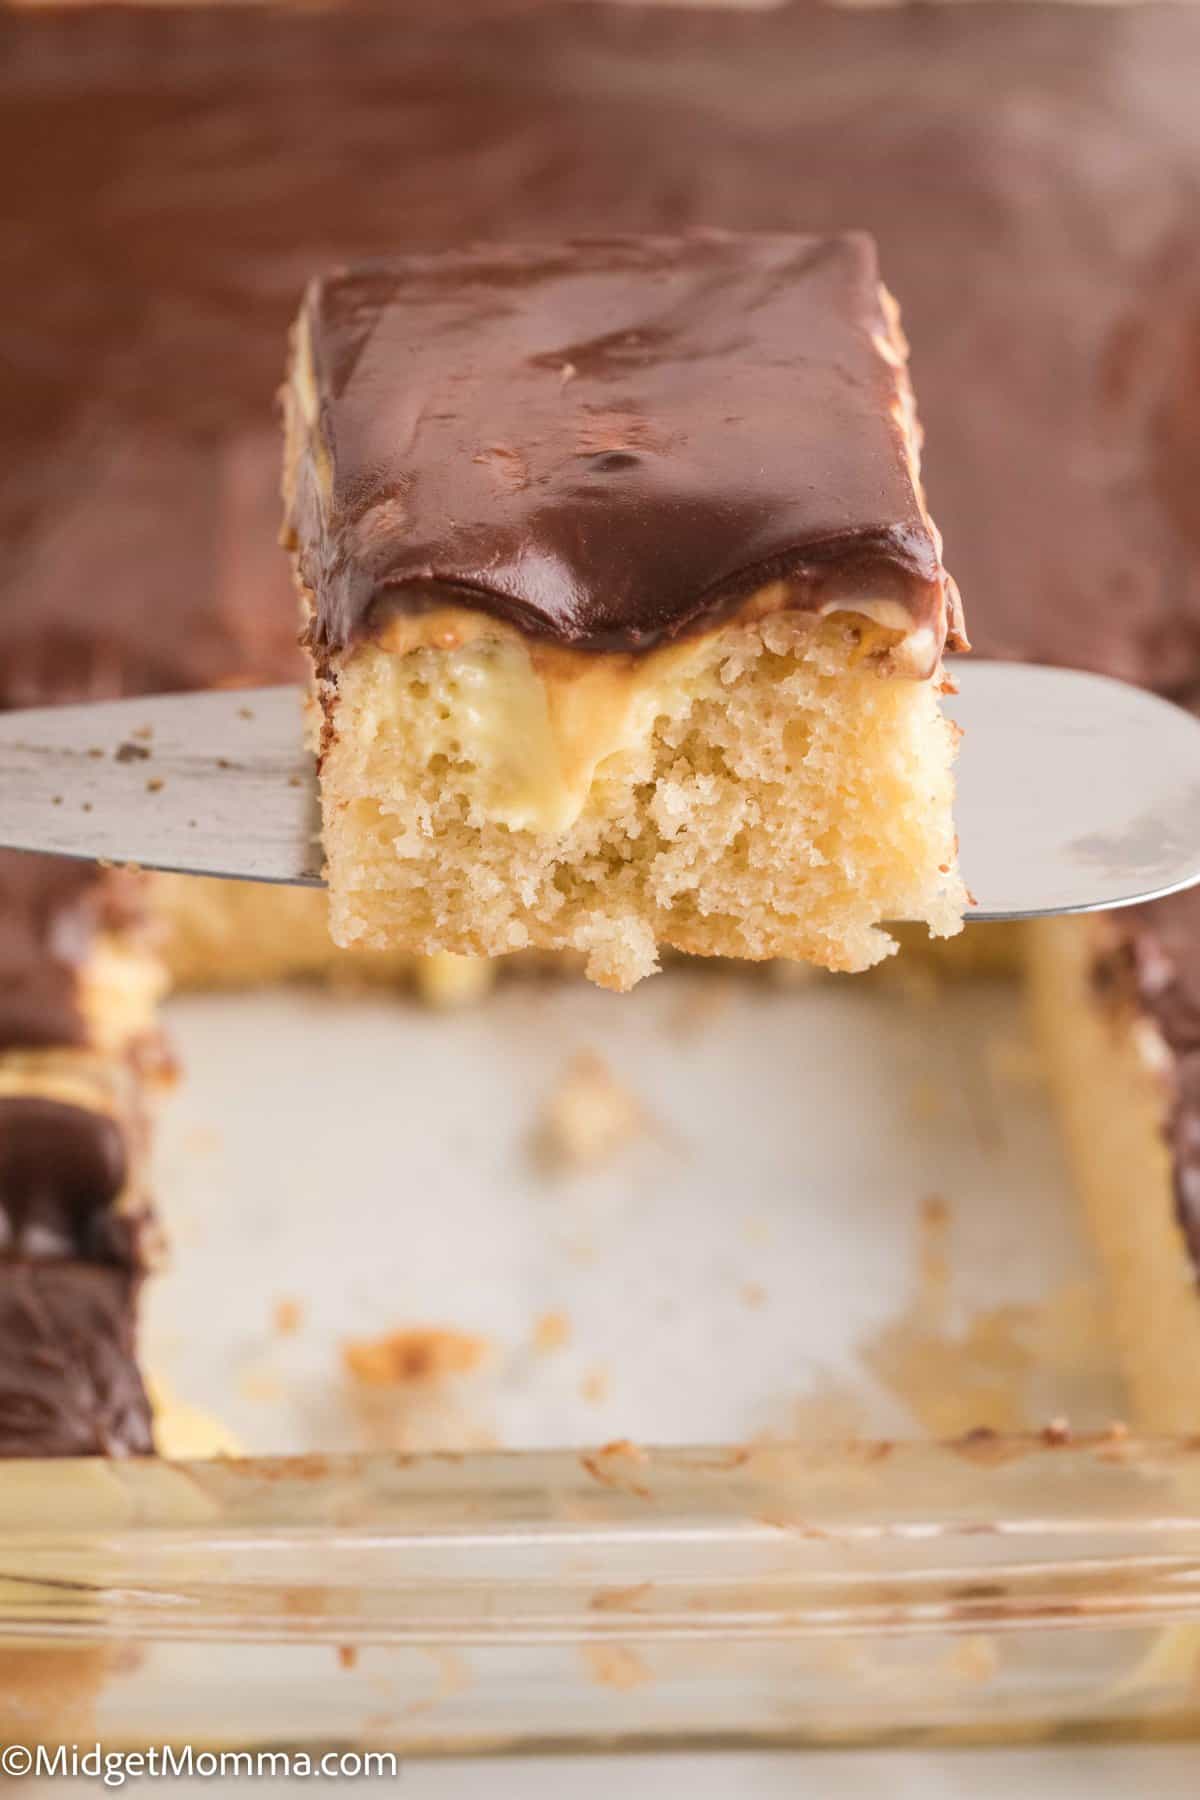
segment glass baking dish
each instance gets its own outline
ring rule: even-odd
[[[723,1741],[821,1741],[1191,1728],[1200,1688],[1200,1443],[1139,1443],[1110,1421],[1119,1406],[1015,981],[784,984],[730,972],[673,970],[620,1001],[570,982],[511,980],[481,1005],[446,1016],[385,995],[181,996],[168,1011],[189,1075],[163,1121],[160,1186],[178,1254],[152,1294],[146,1356],[177,1399],[219,1412],[251,1449],[338,1445],[337,1452],[172,1463],[8,1463],[0,1481],[0,1676],[4,1736],[122,1747],[475,1749]],[[530,1147],[547,1100],[582,1048],[638,1095],[643,1127],[608,1158],[546,1174]],[[481,1367],[426,1386],[362,1390],[341,1363],[345,1341],[420,1321],[467,1332],[490,1350]],[[405,1449],[494,1440],[520,1449]],[[1024,1420],[1042,1432],[964,1430]],[[960,1434],[936,1445],[921,1427]]]
[[[5,1463],[0,1468],[0,1740],[29,1744],[437,1752],[629,1745],[1023,1739],[1067,1733],[1192,1733],[1200,1695],[1200,1441],[1145,1442],[1125,1433],[1097,1296],[1013,983],[939,984],[923,965],[898,983],[782,985],[765,978],[674,971],[622,1002],[566,985],[514,982],[481,1008],[441,1017],[394,1000],[307,993],[179,998],[167,1012],[188,1075],[161,1132],[158,1190],[177,1254],[150,1292],[146,1359],[173,1399],[218,1415],[256,1455],[203,1461]],[[598,1057],[643,1109],[637,1128],[607,1161],[546,1177],[528,1151],[557,1081],[581,1055]],[[359,1392],[343,1368],[344,1346],[406,1325],[458,1331],[489,1350],[480,1367],[415,1390]],[[703,69],[662,59],[651,78],[692,83]],[[763,103],[792,104],[785,74]],[[236,508],[245,476],[236,463],[226,481]]]
[[[1177,1730],[1194,1725],[1200,1645],[1200,1445],[1140,1443],[1114,1433],[1071,1444],[997,1436],[938,1446],[899,1444],[646,1452],[621,1444],[595,1452],[310,1458],[200,1464],[14,1465],[0,1487],[4,1681],[10,1740],[99,1741],[109,1750],[165,1743],[212,1749],[383,1747],[403,1753],[718,1741],[835,1743],[873,1739],[998,1738],[1070,1731]]]

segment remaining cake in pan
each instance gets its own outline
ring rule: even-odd
[[[124,872],[111,871],[103,880],[90,865],[46,856],[0,853],[0,1046],[74,1045],[109,1051],[128,1051],[145,1059],[161,1049],[155,1012],[167,982],[154,945],[156,933],[148,916],[146,885]]]
[[[159,1240],[145,1178],[146,1117],[136,1072],[122,1062],[82,1049],[11,1051],[0,1059],[0,1456],[149,1453],[152,1446],[149,1408],[136,1361],[136,1305],[142,1276],[155,1260]]]
[[[1032,1000],[1078,1188],[1108,1282],[1115,1336],[1130,1395],[1130,1415],[1147,1429],[1193,1433],[1200,1425],[1200,896],[1192,892],[1109,918],[1039,922],[1026,938]]]
[[[792,957],[835,969],[862,970],[895,948],[882,923],[923,919],[938,936],[962,928],[951,811],[954,732],[938,711],[944,647],[965,647],[959,608],[919,486],[917,433],[902,338],[868,238],[746,237],[708,233],[685,238],[612,238],[404,257],[315,281],[299,316],[288,383],[285,493],[321,713],[320,772],[333,935],[342,943],[491,955],[531,947],[585,951],[591,978],[621,990],[655,969],[659,946],[743,958]]]
[[[137,1368],[135,1322],[137,1278],[125,1270],[70,1259],[0,1262],[0,1456],[127,1455],[152,1453],[151,1410]]]

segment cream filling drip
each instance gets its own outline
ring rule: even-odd
[[[510,828],[553,836],[569,830],[581,815],[596,777],[606,762],[647,742],[659,711],[664,685],[685,675],[687,666],[705,656],[703,640],[640,657],[532,654],[517,634],[503,632],[489,620],[464,644],[412,646],[394,667],[398,680],[421,697],[420,727],[425,757],[443,756],[455,764],[455,784],[466,792],[471,805],[490,820]]]
[[[784,611],[785,587],[777,582],[758,592],[729,626],[644,653],[589,653],[541,643],[488,616],[457,608],[392,619],[382,631],[377,647],[388,655],[407,732],[420,731],[423,757],[453,762],[455,783],[481,815],[508,828],[553,836],[571,829],[585,809],[593,785],[612,759],[644,748],[659,716],[681,702],[691,681],[732,649],[728,632]],[[894,600],[880,600],[876,619],[869,603],[854,607],[866,620],[861,657],[874,657],[882,674],[905,674],[914,652],[924,679],[937,646],[930,630],[905,631],[911,617]]]

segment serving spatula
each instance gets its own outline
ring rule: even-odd
[[[969,918],[998,920],[1123,907],[1200,882],[1200,720],[1165,700],[1106,677],[1066,670],[996,662],[955,661],[959,692],[946,705],[963,730],[956,811],[963,874],[977,902]],[[0,716],[0,846],[205,875],[312,886],[323,883],[313,760],[302,745],[300,690],[283,688],[223,691],[17,711]]]

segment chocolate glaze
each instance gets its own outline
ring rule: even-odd
[[[934,668],[950,627],[946,577],[909,468],[900,373],[881,347],[889,337],[873,243],[862,234],[825,238],[707,233],[686,237],[606,237],[535,248],[502,247],[408,256],[320,279],[309,289],[297,342],[316,391],[318,417],[297,458],[293,520],[302,577],[317,599],[311,641],[320,656],[379,630],[395,612],[419,612],[458,599],[540,637],[588,650],[638,651],[718,622],[769,580],[786,584],[789,608],[816,610],[882,597],[930,639],[925,668]]]
[[[136,1259],[137,1219],[114,1211],[129,1176],[129,1150],[124,1129],[114,1118],[73,1104],[34,1095],[0,1095],[0,1254],[41,1259],[76,1259],[132,1265]]]
[[[138,1277],[116,1269],[76,1262],[0,1261],[0,1457],[41,1457],[98,1454],[116,1456],[152,1453],[151,1412],[135,1360],[135,1320]]]

